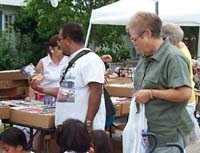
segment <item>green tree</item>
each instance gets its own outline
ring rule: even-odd
[[[17,32],[16,37],[16,39],[19,41],[16,41],[16,47],[18,51],[16,53],[15,49],[16,50],[13,46],[12,42],[8,39],[7,35],[8,34],[4,32],[3,31],[2,36],[0,39],[0,57],[2,57],[0,61],[0,70],[4,70],[19,69],[23,66],[27,64],[27,61],[30,61],[32,56],[32,52],[31,49],[32,49],[30,45],[30,41],[29,37],[24,35],[24,36],[19,39],[18,40],[19,35]]]
[[[27,5],[21,9],[16,19],[15,25],[15,29],[23,34],[28,34],[31,38],[33,44],[37,44],[40,51],[35,50],[34,52],[38,52],[37,57],[38,59],[45,55],[48,40],[53,34],[57,33],[61,25],[62,25],[66,22],[78,22],[83,26],[85,34],[86,35],[87,30],[92,9],[95,9],[102,6],[115,2],[117,0],[62,0],[59,4],[57,8],[52,7],[49,0],[27,0]],[[92,29],[89,41],[89,43],[93,45],[92,48],[94,49],[98,46],[107,43],[110,48],[112,47],[112,42],[121,43],[119,36],[123,33],[125,33],[125,26],[105,26],[94,25]]]

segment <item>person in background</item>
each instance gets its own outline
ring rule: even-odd
[[[55,96],[58,95],[57,97],[55,115],[55,125],[57,126],[67,119],[70,118],[78,119],[87,124],[88,130],[97,129],[104,129],[105,125],[105,120],[106,116],[104,99],[100,97],[102,97],[102,88],[104,81],[105,66],[100,57],[93,52],[90,52],[85,55],[79,58],[66,73],[67,74],[63,73],[63,76],[60,82],[60,88],[45,88],[39,85],[35,80],[31,80],[31,87],[37,91]],[[60,47],[64,54],[69,56],[69,61],[80,52],[84,50],[91,50],[84,47],[84,43],[83,32],[81,26],[76,23],[66,23],[60,30],[59,35],[59,39]]]
[[[192,60],[190,52],[187,47],[182,41],[184,37],[184,33],[180,26],[177,25],[172,23],[168,23],[164,25],[163,25],[161,30],[162,32],[162,37],[164,38],[168,38],[171,44],[172,44],[180,49],[185,56],[189,62],[190,76],[191,83],[192,85],[192,89],[194,89],[193,72],[193,68]],[[192,95],[189,100],[187,106],[191,106],[191,108],[193,111],[194,113],[196,104],[194,91],[192,91]]]
[[[39,83],[42,87],[51,88],[58,88],[59,86],[60,78],[62,69],[68,64],[68,57],[64,55],[62,51],[59,47],[57,43],[59,41],[58,34],[52,36],[48,44],[48,51],[47,56],[43,57],[45,58],[40,59],[36,67],[38,71],[42,74],[43,78],[41,81],[38,81],[38,85]],[[35,150],[36,153],[41,153],[43,147],[44,139],[44,138],[47,133],[41,130],[35,135],[34,140],[33,146]],[[47,94],[45,94],[43,98],[44,104],[48,105],[55,106],[55,102],[56,98],[55,96],[51,96]],[[34,99],[35,93],[36,92],[32,89],[30,92],[31,97]]]
[[[191,97],[192,92],[189,69],[189,65],[186,58],[178,48],[170,44],[168,39],[163,40],[161,33],[162,21],[156,14],[148,12],[138,12],[132,16],[127,26],[130,37],[134,45],[141,55],[141,57],[136,67],[134,80],[135,102],[145,104],[145,115],[147,119],[148,131],[156,134],[158,139],[158,146],[154,152],[155,153],[178,153],[178,149],[174,148],[162,147],[169,143],[176,143],[185,148],[187,144],[186,143],[187,138],[193,129],[194,125],[185,107],[189,98]],[[150,147],[153,143],[153,139],[149,138]]]
[[[190,52],[185,44],[182,42],[184,37],[184,33],[180,26],[172,23],[168,23],[162,26],[162,37],[164,38],[168,37],[169,40],[171,44],[175,45],[176,47],[180,48],[180,49],[185,56],[189,62],[190,75],[190,79],[192,86],[192,94],[190,98],[186,107],[188,112],[189,113],[191,118],[193,121],[195,126],[194,130],[194,134],[197,142],[200,141],[200,131],[199,126],[196,119],[195,120],[194,113],[196,109],[196,103],[194,91],[194,86],[195,84],[193,80],[193,65],[191,56]]]
[[[200,88],[200,69],[199,64],[197,60],[192,60],[193,66],[193,79],[195,84],[194,89],[195,87],[198,91]]]
[[[90,135],[90,143],[91,145],[89,153],[113,153],[113,149],[112,144],[110,138],[105,131],[101,130],[95,130],[91,132]]]
[[[48,49],[47,56],[43,57],[45,58],[40,59],[36,67],[40,74],[41,73],[43,75],[43,79],[39,82],[38,82],[41,86],[49,88],[57,88],[59,87],[61,72],[68,63],[68,57],[64,55],[62,51],[59,47],[57,43],[59,41],[58,34],[52,36],[48,44]],[[50,104],[54,102],[55,102],[55,97],[45,94],[44,97],[44,103],[46,104]],[[35,91],[31,90],[31,92],[30,94],[33,99],[35,96]]]
[[[9,128],[4,131],[0,134],[0,145],[2,149],[2,153],[34,153],[28,148],[30,148],[27,143],[26,137],[22,130],[19,129],[15,127],[10,127],[12,128]]]
[[[87,128],[85,124],[79,120],[75,119],[68,119],[64,121],[63,124],[59,125],[56,130],[56,141],[60,148],[60,153],[85,153],[89,151],[90,147],[90,141],[89,134],[87,130]]]
[[[108,54],[104,55],[101,56],[103,57],[101,57],[104,63],[111,63],[112,61],[112,56]]]
[[[52,88],[58,88],[59,86],[61,73],[62,71],[68,63],[69,57],[64,55],[62,51],[59,47],[58,44],[59,39],[57,33],[56,35],[52,36],[48,44],[48,55],[45,57],[39,60],[39,61],[36,67],[39,72],[43,75],[43,79],[41,82],[37,82],[43,87]],[[42,151],[43,145],[44,137],[46,134],[45,132],[39,131],[35,137],[34,140],[34,148],[36,151],[36,153],[40,153]],[[56,97],[45,94],[43,98],[44,100],[44,104],[55,105],[55,99]],[[112,61],[112,57],[109,55],[104,55],[101,57],[104,62],[108,62]],[[35,95],[35,91],[32,89],[30,92],[31,97],[34,99]]]

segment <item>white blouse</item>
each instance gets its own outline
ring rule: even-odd
[[[59,64],[54,64],[51,59],[49,55],[45,57],[41,59],[41,60],[43,64],[43,75],[44,77],[42,81],[41,82],[41,86],[45,87],[46,88],[56,88],[60,86],[60,78],[62,70],[68,65],[68,57],[66,56],[63,57]]]

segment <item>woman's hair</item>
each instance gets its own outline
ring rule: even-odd
[[[48,48],[48,52],[51,56],[52,54],[50,50],[49,47],[53,47],[52,48],[59,46],[58,45],[59,38],[57,33],[56,35],[52,36],[50,40],[49,39]]]
[[[109,137],[106,133],[105,131],[101,130],[95,130],[91,132],[90,138],[91,140],[90,139],[92,146],[93,144],[94,152],[97,153],[113,153],[113,149],[111,141]]]
[[[0,142],[6,144],[11,145],[9,146],[18,147],[16,146],[20,145],[22,146],[24,150],[29,150],[30,148],[27,143],[26,137],[23,131],[15,127],[11,127],[7,129],[0,134]]]
[[[66,151],[74,151],[78,153],[84,153],[90,150],[90,140],[88,132],[85,124],[79,120],[75,119],[66,119],[68,120],[64,121],[62,125],[58,126],[58,127],[56,130],[56,139],[57,143],[60,147],[60,153],[64,153]]]
[[[158,15],[154,14],[156,13],[144,12],[139,12],[135,14],[130,18],[130,19],[128,24],[126,28],[127,28],[127,31],[131,31],[129,30],[131,29],[135,31],[139,34],[143,32],[143,31],[147,29],[151,30],[152,34],[153,37],[157,38],[161,37],[160,36],[162,24],[162,22]]]
[[[180,26],[176,24],[170,23],[166,23],[168,24],[163,25],[161,32],[162,31],[161,35],[162,33],[162,37],[168,37],[170,42],[174,45],[176,45],[183,40],[184,36],[184,33]]]

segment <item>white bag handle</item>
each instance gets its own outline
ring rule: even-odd
[[[134,96],[131,102],[129,115],[128,122],[123,132],[123,153],[145,153],[147,146],[145,142],[143,140],[142,134],[147,132],[147,121],[145,115],[145,104],[139,104],[139,112],[137,109],[137,103],[135,102],[135,98]]]

